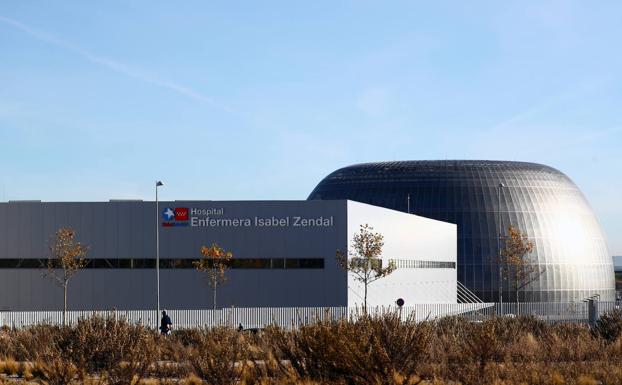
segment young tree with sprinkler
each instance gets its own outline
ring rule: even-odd
[[[507,235],[504,238],[504,247],[500,252],[503,278],[509,281],[515,293],[516,304],[519,304],[519,291],[537,279],[544,273],[545,269],[536,264],[529,256],[534,247],[533,242],[529,240],[527,236],[518,229],[510,225]]]
[[[64,326],[66,324],[68,284],[70,280],[78,271],[86,266],[88,262],[85,257],[89,248],[76,240],[76,234],[74,230],[70,228],[61,228],[56,231],[49,248],[50,252],[47,264],[47,271],[46,275],[52,279],[56,284],[63,288],[63,314],[62,321]]]
[[[359,231],[354,234],[350,248],[347,253],[337,251],[336,256],[337,261],[342,268],[353,275],[355,279],[363,284],[364,288],[364,296],[363,311],[367,315],[367,306],[368,286],[377,280],[387,276],[393,272],[396,268],[394,262],[390,262],[387,266],[383,267],[381,257],[384,244],[384,238],[382,234],[373,231],[373,227],[366,224],[360,226]]]
[[[213,308],[215,311],[217,304],[217,286],[226,282],[227,278],[225,274],[226,270],[230,268],[233,256],[231,252],[226,251],[214,243],[210,247],[202,246],[200,250],[201,254],[201,258],[197,261],[193,261],[193,265],[197,271],[205,273],[209,285],[213,291]]]

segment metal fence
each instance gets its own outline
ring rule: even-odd
[[[449,316],[462,316],[474,321],[481,321],[493,316],[502,316],[513,317],[519,315],[529,315],[548,322],[569,322],[588,323],[596,317],[619,306],[613,302],[593,302],[591,311],[589,302],[572,302],[568,303],[506,303],[502,305],[493,303],[439,304],[419,304],[401,307],[371,307],[367,309],[368,314],[373,315],[396,313],[404,320],[413,319],[417,321],[432,320]],[[362,308],[332,307],[275,307],[273,308],[228,308],[216,310],[173,310],[167,311],[173,321],[175,329],[224,326],[235,327],[242,325],[243,329],[262,328],[272,324],[287,329],[296,328],[322,320],[356,319],[365,313]],[[67,324],[72,325],[80,319],[96,315],[121,319],[155,328],[159,322],[159,316],[155,310],[118,310],[116,311],[71,311],[67,313]],[[36,311],[34,312],[0,312],[0,326],[14,327],[18,328],[36,324],[62,324],[62,311]]]

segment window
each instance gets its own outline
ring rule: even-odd
[[[324,258],[232,258],[231,263],[231,269],[324,269]],[[89,259],[85,269],[154,269],[156,265],[156,259],[134,258],[98,258],[94,259]],[[0,259],[0,269],[30,268],[31,269],[43,269],[47,268],[47,259],[18,258],[16,259]],[[193,269],[194,267],[192,263],[198,259],[180,259],[160,258],[160,269]]]
[[[451,269],[456,269],[456,263],[454,262],[439,261],[417,260],[411,260],[398,259],[394,260],[389,260],[395,264],[397,268],[413,268],[417,269],[421,268],[426,269],[432,268]]]

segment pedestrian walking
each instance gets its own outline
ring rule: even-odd
[[[160,327],[160,332],[162,335],[166,335],[170,334],[173,325],[171,319],[167,313],[166,310],[162,310],[162,315]]]

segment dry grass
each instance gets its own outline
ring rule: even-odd
[[[5,362],[5,372],[10,375],[14,376],[18,374],[20,367],[19,363],[12,358],[10,356]]]
[[[256,335],[223,328],[178,331],[166,339],[151,330],[119,320],[95,317],[83,320],[73,327],[42,325],[16,330],[2,330],[0,343],[0,383],[19,377],[22,385],[29,380],[49,384],[103,384],[186,385],[211,384],[269,385],[320,384],[350,385],[479,384],[555,384],[559,385],[622,384],[622,317],[615,313],[603,318],[592,330],[580,325],[570,324],[549,325],[532,318],[493,318],[477,324],[461,318],[446,318],[433,322],[400,321],[395,315],[361,318],[357,321],[322,322],[291,331],[271,327]]]

